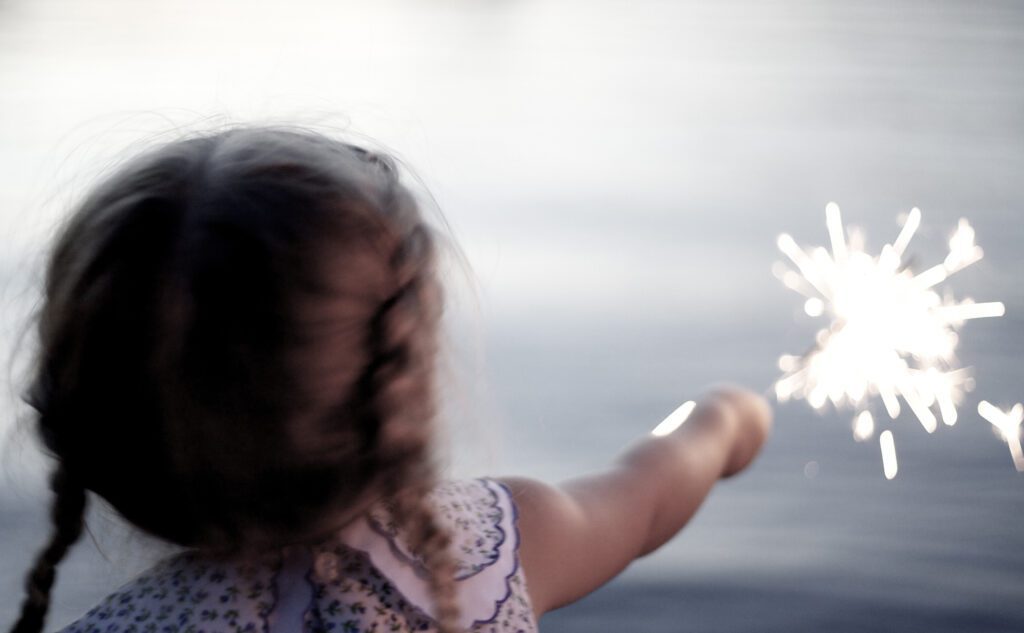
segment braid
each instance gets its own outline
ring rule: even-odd
[[[55,495],[51,515],[53,531],[50,541],[37,558],[26,580],[26,597],[23,602],[20,616],[10,633],[37,633],[42,630],[50,602],[50,594],[56,575],[56,567],[72,544],[79,538],[83,528],[83,518],[86,502],[85,489],[73,481],[63,465],[59,465],[51,477],[50,486]]]
[[[455,633],[461,630],[458,624],[459,611],[455,586],[455,561],[450,551],[451,536],[437,521],[435,511],[426,494],[426,487],[418,486],[394,497],[394,519],[407,535],[411,552],[415,552],[429,572],[429,584],[434,603],[439,633]],[[433,477],[424,480],[434,481]]]
[[[430,573],[429,580],[439,633],[456,633],[460,631],[454,578],[455,562],[449,550],[450,536],[439,523],[426,494],[437,481],[436,470],[428,452],[435,413],[432,363],[436,354],[436,323],[439,318],[440,297],[432,273],[433,246],[427,228],[418,223],[401,242],[390,262],[399,289],[381,305],[371,325],[370,344],[371,363],[363,384],[371,419],[376,421],[371,448],[378,456],[384,494],[393,502],[393,518],[409,539],[409,545]],[[399,193],[389,206],[395,213],[401,213],[404,201]]]

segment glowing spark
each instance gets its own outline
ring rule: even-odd
[[[847,252],[847,246],[845,237],[843,231],[840,209],[836,203],[830,202],[826,207],[826,225],[829,233],[833,251],[834,259],[838,262],[842,262],[846,260]]]
[[[911,239],[919,227],[921,222],[921,210],[915,206],[911,211],[892,247],[894,253],[898,258],[902,256]]]
[[[816,297],[813,297],[806,300],[804,308],[807,316],[816,317],[820,316],[824,313],[825,307],[824,301]]]
[[[682,404],[651,431],[651,435],[659,437],[667,435],[671,433],[681,426],[688,418],[697,404],[693,401],[687,401]]]
[[[874,420],[872,414],[868,411],[861,411],[855,418],[853,427],[854,437],[857,441],[865,441],[873,436],[875,428]]]
[[[1024,454],[1021,443],[1021,425],[1024,420],[1024,405],[1018,403],[1008,411],[1004,411],[985,401],[981,401],[978,406],[978,413],[996,427],[1001,436],[1007,443],[1016,469],[1024,473]]]
[[[920,209],[911,209],[894,243],[885,245],[876,257],[865,253],[862,234],[854,229],[844,232],[839,205],[830,202],[826,208],[826,224],[832,251],[819,247],[805,251],[786,233],[778,238],[777,245],[795,267],[795,271],[779,263],[772,270],[785,286],[805,296],[804,312],[812,317],[826,316],[830,325],[817,333],[815,349],[801,357],[785,355],[778,363],[783,375],[774,386],[779,401],[802,397],[814,408],[851,406],[859,411],[854,424],[854,437],[861,441],[874,435],[875,420],[866,409],[869,401],[878,397],[892,420],[901,415],[901,399],[929,434],[937,430],[939,418],[949,427],[957,423],[957,407],[973,383],[967,371],[956,367],[957,331],[967,320],[1002,316],[1006,311],[1002,302],[976,303],[969,299],[960,301],[942,297],[933,289],[957,272],[982,259],[983,251],[975,243],[975,231],[963,218],[949,241],[949,253],[941,263],[915,275],[904,262],[904,254],[921,223]],[[894,450],[891,433],[887,430],[880,435],[883,453]],[[894,451],[890,462],[894,477],[896,468]]]
[[[891,430],[886,430],[879,435],[880,447],[882,456],[884,477],[889,480],[893,479],[896,475],[898,471],[898,465],[893,436]]]

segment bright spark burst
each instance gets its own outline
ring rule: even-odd
[[[1021,436],[1022,430],[1021,426],[1024,421],[1024,405],[1018,403],[1009,410],[1004,411],[984,400],[978,404],[978,411],[979,415],[990,422],[997,430],[1002,438],[1007,442],[1016,470],[1024,473],[1024,453],[1022,453]]]
[[[956,367],[957,331],[966,320],[1002,316],[1005,310],[1002,302],[976,303],[969,299],[958,301],[939,295],[934,288],[953,274],[980,260],[984,254],[969,223],[962,218],[949,243],[949,253],[942,263],[914,275],[904,261],[904,254],[921,221],[920,209],[912,209],[895,241],[884,246],[876,257],[865,253],[862,234],[852,229],[846,236],[837,203],[826,205],[826,223],[832,247],[831,253],[821,246],[807,252],[785,233],[778,238],[778,248],[792,261],[796,271],[778,263],[774,271],[785,286],[805,296],[804,312],[813,317],[826,316],[831,322],[816,335],[817,346],[804,356],[782,356],[778,362],[784,376],[775,383],[777,399],[802,398],[818,410],[830,402],[835,406],[856,408],[854,435],[860,442],[871,437],[876,427],[866,406],[870,399],[878,396],[890,418],[899,417],[902,399],[929,434],[936,430],[939,418],[950,427],[957,422],[957,406],[973,383],[967,370]],[[896,460],[892,434],[887,430],[880,437],[887,479],[896,475]]]

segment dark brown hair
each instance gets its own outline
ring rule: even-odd
[[[446,533],[438,527],[423,494],[435,482],[430,447],[435,409],[433,370],[442,300],[435,272],[435,240],[391,158],[307,131],[248,127],[176,141],[132,160],[92,192],[63,228],[49,260],[38,329],[40,354],[28,401],[38,412],[38,428],[46,448],[56,457],[52,537],[30,572],[17,633],[41,631],[58,562],[81,533],[87,490],[97,493],[137,527],[171,542],[215,553],[241,555],[310,539],[337,527],[375,497],[392,497],[413,542],[433,569],[433,589],[442,631],[452,631],[457,616]]]

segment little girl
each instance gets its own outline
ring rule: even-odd
[[[760,449],[771,420],[763,400],[737,388],[709,394],[679,430],[640,442],[606,471],[556,487],[528,479],[511,478],[439,483],[431,456],[435,416],[434,364],[442,299],[435,272],[435,241],[389,157],[308,132],[254,127],[173,142],[129,162],[90,195],[64,227],[49,261],[38,329],[40,352],[29,394],[43,442],[55,458],[51,536],[28,575],[21,614],[11,631],[35,633],[43,628],[57,565],[82,531],[88,491],[100,496],[137,527],[184,549],[118,590],[64,632],[298,631],[536,631],[539,616],[584,596],[672,537],[689,520],[716,480],[744,469]]]

